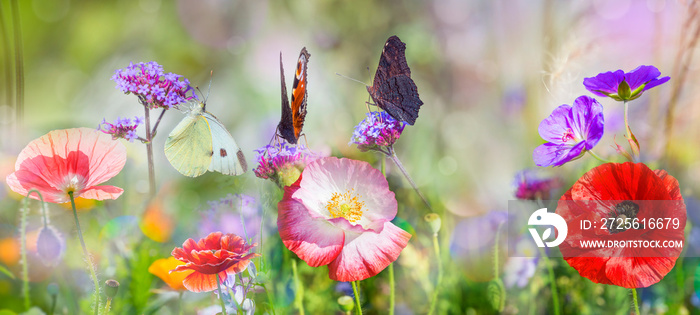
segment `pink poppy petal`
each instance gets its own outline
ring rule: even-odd
[[[290,250],[296,254],[310,266],[315,267],[326,265],[335,259],[342,250],[344,239],[344,234],[343,230],[337,228],[322,218],[312,218],[305,206],[299,200],[286,198],[278,203],[278,227],[280,236],[285,246]],[[292,189],[286,188],[285,195],[291,194]]]
[[[116,199],[123,193],[123,189],[115,186],[104,185],[102,186],[95,186],[81,192],[78,196],[88,199],[102,200],[111,199]]]
[[[294,198],[302,199],[309,209],[315,211],[319,204],[325,204],[330,200],[333,193],[353,190],[365,204],[368,213],[365,219],[371,221],[375,219],[383,219],[392,220],[397,214],[397,204],[394,193],[389,190],[388,183],[381,173],[367,162],[341,158],[329,157],[317,160],[307,165],[300,183],[301,190],[294,194]]]
[[[361,234],[352,234],[346,233],[346,240],[344,246],[340,255],[329,264],[329,277],[334,280],[341,281],[351,281],[364,280],[377,274],[398,258],[402,250],[406,247],[412,235],[391,223],[387,221],[381,233],[366,232]]]
[[[19,170],[6,177],[6,181],[12,190],[24,196],[27,196],[29,190],[36,189],[40,191],[45,202],[56,203],[63,203],[69,201],[68,196],[63,192],[50,185],[42,178],[31,172],[23,170]],[[28,196],[33,199],[40,200],[37,194],[34,193]]]
[[[117,175],[123,168],[126,162],[126,147],[120,142],[112,139],[111,136],[93,129],[87,128],[78,128],[76,129],[69,129],[71,132],[80,134],[81,138],[79,146],[79,150],[86,153],[89,158],[89,178],[85,186],[89,187],[102,183]]]

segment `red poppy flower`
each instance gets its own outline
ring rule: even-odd
[[[174,272],[178,271],[193,270],[194,272],[185,278],[183,282],[184,287],[190,291],[195,292],[205,292],[217,289],[217,285],[216,276],[218,275],[220,282],[223,283],[229,275],[234,275],[245,270],[252,259],[260,255],[256,253],[245,254],[258,244],[247,245],[244,239],[234,234],[224,234],[220,232],[214,232],[196,242],[192,239],[189,239],[184,242],[182,248],[175,248],[171,254],[177,259],[185,263],[172,270]]]
[[[683,247],[663,246],[640,246],[641,242],[651,243],[669,241],[678,243],[684,241],[684,230],[686,222],[686,208],[682,198],[677,180],[662,170],[651,171],[644,163],[609,163],[601,165],[584,174],[560,199],[556,212],[568,222],[568,233],[565,241],[559,247],[564,259],[583,276],[596,283],[611,284],[628,288],[647,287],[660,281],[674,266]],[[654,226],[649,222],[660,219],[672,223],[662,227]],[[598,241],[598,246],[584,245],[583,241]],[[593,227],[586,228],[581,223],[584,219],[592,223]],[[637,225],[619,226],[619,222],[637,222]],[[626,242],[626,246],[609,246],[616,242]]]

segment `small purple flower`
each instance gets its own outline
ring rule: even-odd
[[[261,210],[258,203],[254,197],[242,194],[229,194],[225,197],[214,201],[208,201],[209,209],[202,212],[202,219],[199,225],[199,235],[202,237],[206,236],[213,232],[219,231],[225,233],[233,233],[244,237],[247,239],[253,238],[259,235],[261,226]]]
[[[102,131],[104,133],[112,135],[113,139],[123,138],[131,142],[139,138],[135,131],[138,126],[144,122],[144,118],[140,117],[135,117],[132,123],[131,119],[118,117],[112,124],[103,119],[102,123],[98,126],[98,130]]]
[[[562,186],[562,183],[560,179],[556,177],[549,177],[543,176],[536,170],[532,169],[528,169],[517,173],[514,180],[515,194],[515,198],[522,200],[547,200],[550,198],[552,191]]]
[[[384,147],[392,146],[399,138],[405,126],[405,123],[398,121],[385,112],[373,112],[367,113],[367,117],[356,126],[351,140],[349,145],[357,144],[359,150],[363,152],[370,150],[380,150]]]
[[[659,79],[661,73],[655,66],[640,66],[629,72],[625,73],[621,70],[609,72],[600,73],[594,77],[584,78],[583,85],[591,92],[596,95],[610,97],[618,101],[626,101],[633,100],[641,96],[643,92],[654,87],[663,84],[671,79],[667,76]]]
[[[117,83],[116,88],[127,94],[133,93],[138,96],[142,104],[148,105],[150,109],[161,108],[168,109],[197,98],[193,88],[191,87],[188,79],[176,74],[163,72],[163,67],[155,62],[151,62],[145,63],[141,62],[137,64],[130,63],[128,67],[116,70],[112,78]],[[178,80],[183,77],[183,81]],[[192,92],[188,97],[188,92]]]
[[[549,142],[542,144],[533,151],[533,159],[538,166],[560,166],[582,156],[587,150],[591,150],[600,140],[604,132],[604,121],[602,105],[592,98],[587,96],[580,96],[574,101],[574,105],[562,105],[555,109],[550,116],[541,122],[538,129],[541,137]]]
[[[516,243],[514,253],[510,255],[504,267],[503,275],[504,283],[507,288],[511,288],[515,286],[522,288],[526,286],[531,278],[534,276],[539,258],[539,253],[529,237],[531,235],[526,235]]]
[[[321,157],[321,154],[315,153],[301,145],[290,145],[285,141],[278,144],[268,145],[256,150],[256,162],[259,166],[253,170],[256,176],[263,179],[270,179],[276,183],[279,187],[284,187],[292,184],[296,181],[307,164]]]
[[[40,230],[38,234],[36,248],[38,255],[45,266],[54,266],[59,263],[65,252],[66,246],[66,242],[57,230],[52,225],[45,225]]]

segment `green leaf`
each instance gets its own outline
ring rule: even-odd
[[[7,276],[11,279],[15,279],[15,276],[5,267],[1,265],[0,266],[0,273],[5,274]],[[0,315],[2,315],[2,313],[0,313]]]

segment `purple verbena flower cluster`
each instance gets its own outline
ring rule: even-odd
[[[398,121],[385,112],[373,112],[367,113],[367,117],[356,126],[351,140],[349,145],[356,144],[359,150],[365,152],[369,150],[379,150],[384,147],[390,147],[398,140],[405,127],[405,123]]]
[[[139,137],[134,130],[140,125],[144,123],[144,118],[135,116],[133,120],[131,119],[118,117],[112,124],[103,119],[102,123],[98,126],[98,130],[102,131],[104,133],[112,135],[113,139],[123,138],[131,142],[136,139],[139,139]]]
[[[160,108],[168,109],[193,99],[198,99],[191,86],[189,80],[180,75],[172,73],[165,74],[162,66],[153,61],[145,63],[141,62],[137,64],[130,63],[128,67],[116,71],[112,78],[117,84],[116,88],[127,94],[133,93],[139,97],[140,101],[151,109]],[[186,94],[191,91],[190,97]]]
[[[282,142],[278,144],[269,144],[259,149],[255,150],[256,154],[256,162],[258,167],[253,170],[256,176],[263,179],[271,179],[281,187],[291,185],[299,176],[304,167],[309,163],[321,157],[321,155],[313,152],[301,145],[291,145],[286,142]]]

